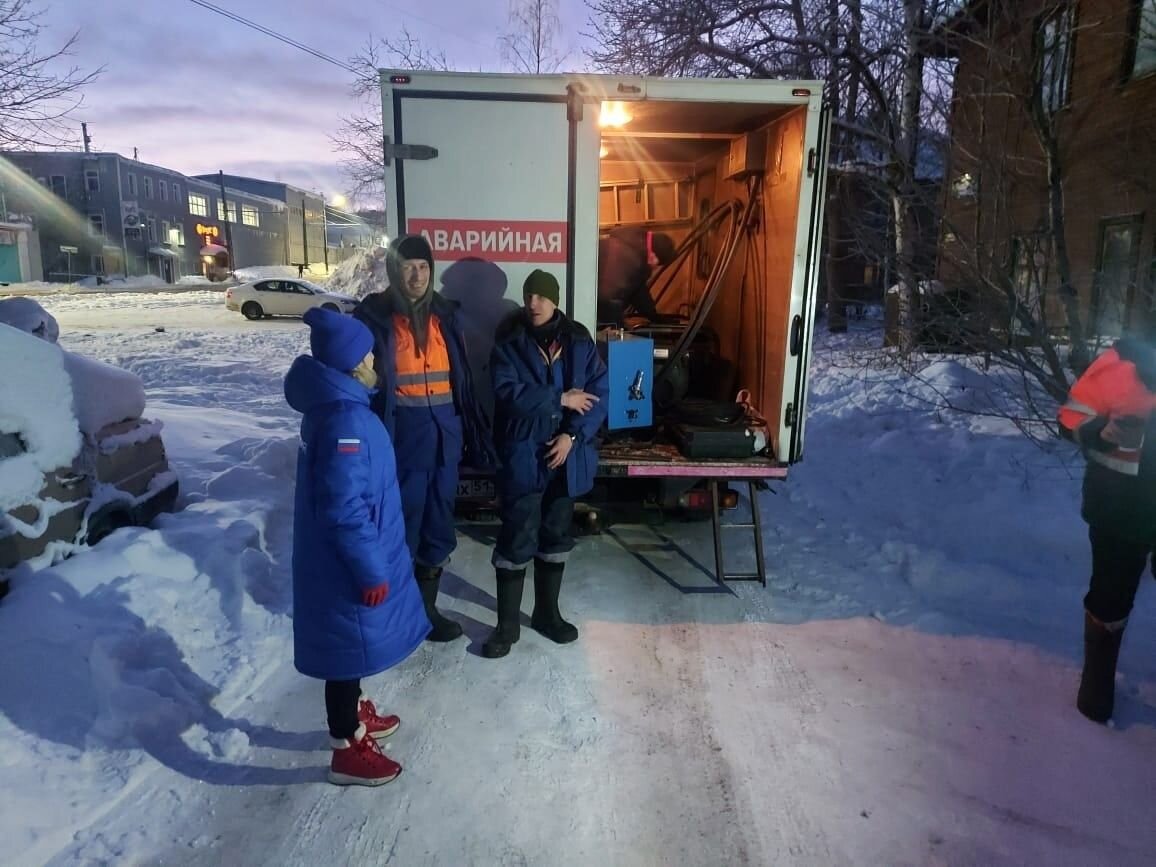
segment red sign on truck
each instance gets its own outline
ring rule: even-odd
[[[567,260],[567,223],[563,221],[511,221],[412,219],[407,223],[410,233],[423,235],[431,245],[435,260],[452,261],[474,257],[494,262],[551,263],[564,264]]]

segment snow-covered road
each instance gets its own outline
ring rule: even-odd
[[[848,363],[848,339],[819,338],[805,462],[764,506],[770,586],[703,594],[709,548],[706,525],[627,526],[582,543],[563,589],[565,610],[583,631],[579,643],[559,649],[527,629],[509,659],[489,662],[475,652],[494,618],[489,526],[463,525],[445,601],[465,623],[470,641],[422,649],[403,666],[371,682],[376,699],[404,721],[389,750],[407,769],[398,782],[379,790],[339,790],[323,782],[327,759],[320,686],[292,671],[287,570],[296,419],[281,398],[280,376],[308,340],[299,321],[249,323],[225,311],[219,293],[172,296],[61,296],[41,300],[61,320],[63,345],[138,372],[183,485],[185,508],[149,530],[122,530],[90,552],[18,581],[0,609],[0,824],[5,864],[381,864],[412,865],[1149,864],[1156,849],[1156,801],[1149,795],[1156,750],[1156,593],[1147,581],[1124,649],[1118,731],[1089,725],[1073,709],[1087,553],[1077,509],[1078,484],[1063,463],[978,420],[934,418]]]

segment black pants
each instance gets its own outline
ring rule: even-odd
[[[574,500],[569,497],[565,468],[560,468],[553,475],[545,491],[532,493],[509,499],[503,497],[501,504],[501,523],[492,563],[499,568],[521,569],[536,557],[553,562],[564,562],[575,543],[570,531],[574,510]]]
[[[336,739],[347,739],[353,737],[359,727],[358,706],[361,693],[360,679],[348,681],[325,681],[325,700],[330,736]]]
[[[1141,578],[1151,558],[1153,574],[1156,574],[1156,555],[1152,545],[1121,538],[1104,529],[1092,527],[1089,533],[1092,548],[1093,570],[1089,589],[1084,601],[1086,610],[1103,623],[1116,623],[1128,617],[1132,609]]]

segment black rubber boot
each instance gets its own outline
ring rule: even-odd
[[[1098,723],[1107,723],[1112,716],[1114,708],[1114,691],[1117,662],[1126,620],[1106,625],[1085,611],[1085,653],[1083,670],[1077,698],[1077,708],[1088,719]]]
[[[578,639],[578,629],[563,619],[559,612],[558,601],[565,564],[535,559],[534,570],[535,602],[531,620],[531,625],[533,629],[552,641],[559,644],[570,643]]]
[[[482,645],[482,655],[486,658],[494,659],[504,657],[509,654],[511,647],[520,639],[520,609],[524,587],[525,569],[514,570],[497,568],[497,626]]]
[[[460,637],[463,633],[462,627],[458,623],[443,616],[435,607],[443,568],[417,565],[414,570],[427,617],[433,627],[426,640],[432,642],[443,643],[452,641]]]

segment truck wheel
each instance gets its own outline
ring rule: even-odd
[[[263,309],[257,302],[249,301],[244,304],[241,311],[245,318],[254,321],[262,319],[264,315]]]
[[[120,510],[97,515],[90,526],[84,542],[90,546],[95,545],[117,530],[132,525],[128,514]]]

